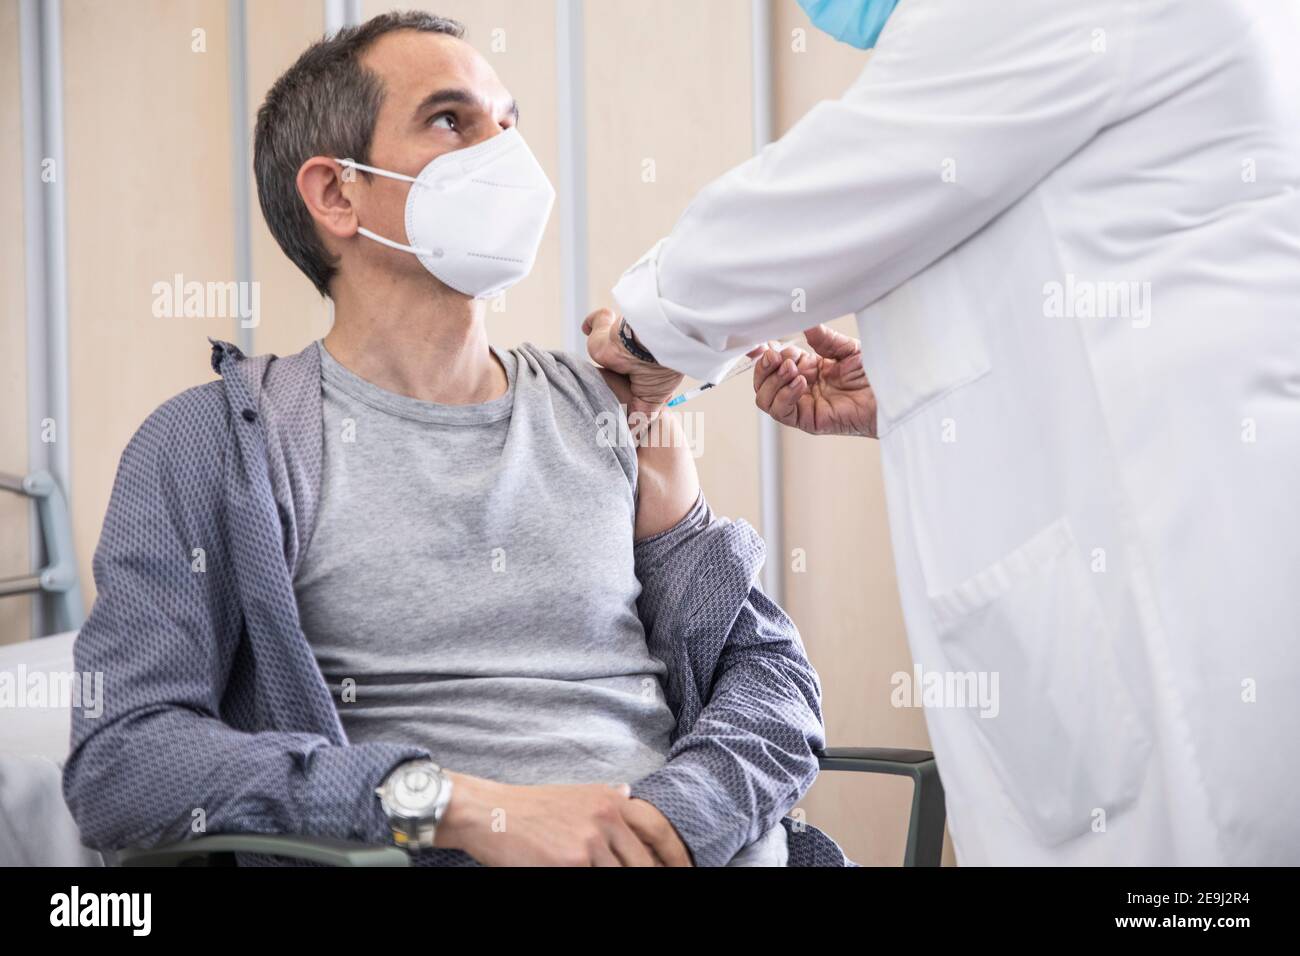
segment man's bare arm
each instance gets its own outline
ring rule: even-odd
[[[637,449],[638,466],[637,507],[634,536],[637,541],[667,530],[677,524],[690,510],[699,495],[700,487],[698,475],[680,418],[675,412],[664,410],[642,434]],[[602,368],[606,383],[624,407],[630,407],[631,394],[626,378]]]

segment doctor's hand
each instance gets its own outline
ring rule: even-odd
[[[877,438],[876,400],[862,363],[860,342],[820,324],[804,333],[814,353],[792,346],[779,351],[779,343],[772,342],[748,353],[759,358],[754,367],[755,404],[777,421],[813,434],[853,435]]]
[[[682,374],[654,363],[635,357],[624,345],[619,334],[622,321],[611,309],[603,308],[591,313],[583,322],[582,331],[587,337],[588,352],[592,360],[602,367],[625,376],[628,380],[632,397],[628,405],[628,414],[639,413],[648,421],[655,419],[683,379]]]

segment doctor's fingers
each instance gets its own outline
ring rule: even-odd
[[[801,374],[778,390],[775,394],[768,412],[774,419],[782,424],[806,429],[804,424],[811,421],[812,399],[809,384]]]
[[[790,362],[781,367],[786,376],[775,375],[771,377],[755,400],[757,406],[781,424],[801,428],[800,417],[806,412],[804,405],[810,400],[811,388],[807,379],[798,373],[790,374]]]
[[[615,314],[610,309],[599,309],[589,314],[582,323],[582,331],[586,338],[586,347],[590,359],[598,364],[606,367],[611,360],[611,347],[609,331],[615,320]]]
[[[760,382],[756,373],[756,390],[755,403],[761,409],[769,412],[778,392],[799,375],[799,370],[794,361],[789,359],[781,359],[779,353],[769,353],[774,359],[772,366]]]
[[[855,354],[860,354],[860,344],[858,340],[838,332],[823,324],[804,331],[805,338],[814,351],[826,358],[844,360]]]
[[[753,367],[753,384],[756,394],[771,375],[777,371],[781,364],[780,353],[770,347],[773,343],[768,343],[768,345],[760,348],[760,354]]]
[[[788,360],[794,363],[797,371],[803,374],[815,374],[820,360],[816,355],[795,345],[782,348],[781,342],[771,341],[749,353],[751,358],[758,354],[754,367],[754,383],[756,391],[770,375],[784,368],[784,363]]]
[[[611,308],[600,308],[590,313],[584,320],[581,327],[584,335],[590,336],[594,332],[605,330],[617,320],[618,316]]]
[[[790,345],[782,349],[780,353],[782,360],[788,359],[793,362],[801,373],[806,373],[817,368],[819,360],[818,356],[795,345]]]
[[[868,376],[862,361],[861,353],[857,352],[845,359],[834,361],[835,379],[842,384],[849,385],[855,385],[860,382],[866,384]]]

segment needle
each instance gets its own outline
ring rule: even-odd
[[[666,407],[675,407],[741,374],[753,368],[761,356],[761,355],[747,359],[735,366],[717,383],[707,383],[688,390],[676,396],[666,403]],[[800,340],[797,336],[780,344],[777,352]]]

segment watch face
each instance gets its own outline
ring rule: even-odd
[[[393,782],[390,800],[393,806],[406,813],[418,815],[430,810],[435,804],[441,787],[441,778],[432,768],[425,766],[415,766],[404,769]]]

